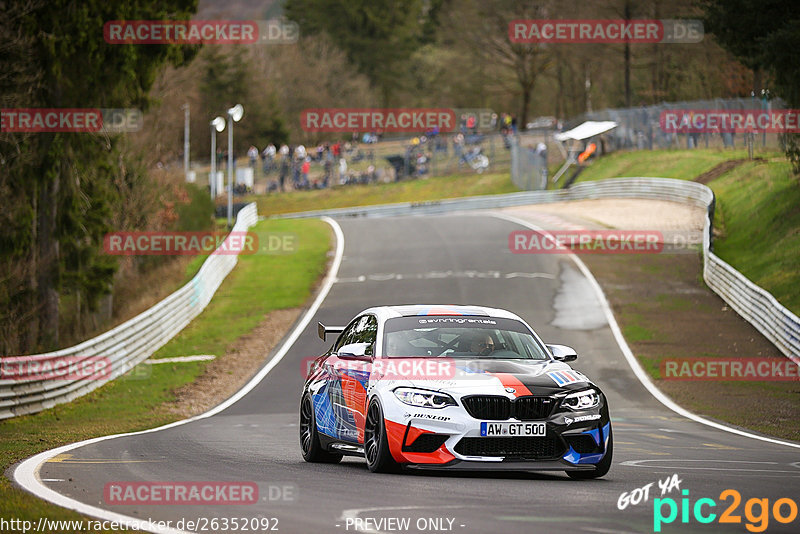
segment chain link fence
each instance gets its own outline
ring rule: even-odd
[[[336,156],[318,152],[317,147],[306,147],[310,158],[309,182],[335,187],[357,184],[381,183],[432,177],[508,172],[511,165],[511,137],[494,130],[490,130],[444,133],[401,137],[389,136],[376,142],[355,139],[341,143],[341,152]],[[279,189],[280,157],[262,162],[262,167],[254,173],[255,183],[252,189],[257,193],[270,193]],[[301,163],[294,158],[284,173],[287,187],[294,186],[299,182]]]
[[[542,190],[547,188],[548,177],[548,135],[544,133],[539,135],[527,133],[519,135],[509,136],[510,151],[510,170],[512,181],[516,187],[522,190]],[[556,141],[549,139],[551,145]]]
[[[431,137],[421,136],[402,139],[389,139],[371,146],[375,156],[375,165],[386,170],[384,174],[390,180],[443,176],[460,174],[508,172],[511,164],[510,141],[508,137],[496,132],[442,133]]]
[[[582,151],[589,142],[596,142],[598,156],[620,150],[692,149],[697,148],[747,148],[751,158],[755,149],[773,148],[784,150],[784,137],[777,133],[687,133],[665,132],[661,126],[662,113],[675,110],[771,111],[785,108],[785,103],[781,99],[751,98],[721,99],[688,101],[630,108],[608,109],[585,113],[565,122],[560,129],[528,131],[515,136],[510,141],[510,170],[513,183],[519,188],[525,190],[537,190],[546,188],[549,166],[555,163],[563,163],[570,155],[569,147],[555,140],[554,134],[569,130],[587,121],[615,121],[618,126],[607,132],[581,142],[575,142],[572,148]]]
[[[676,110],[712,110],[741,111],[748,110],[767,111],[786,108],[784,103],[781,99],[751,98],[736,98],[726,99],[718,99],[687,101],[631,108],[607,109],[595,112],[587,112],[567,122],[564,129],[569,129],[587,121],[595,121],[610,120],[618,123],[617,128],[600,137],[600,148],[603,153],[621,149],[645,150],[679,148],[731,148],[744,147],[749,142],[761,147],[779,147],[781,142],[778,134],[690,133],[669,133],[662,130],[660,123],[662,112]]]

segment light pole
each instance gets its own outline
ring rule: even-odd
[[[190,140],[190,108],[189,103],[185,103],[182,107],[184,111],[184,168],[185,180],[188,181],[189,171],[189,162]]]
[[[237,122],[243,117],[243,107],[240,103],[227,110],[228,124],[228,194],[227,219],[228,227],[232,228],[232,200],[233,178],[233,162],[234,158],[233,139],[233,122]]]
[[[216,133],[224,131],[225,125],[225,119],[219,116],[210,122],[211,128],[211,158],[210,187],[210,192],[212,201],[215,199],[217,194],[216,187],[217,182],[216,177]]]

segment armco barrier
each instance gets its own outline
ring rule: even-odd
[[[189,324],[191,320],[203,311],[222,282],[239,260],[235,254],[213,254],[208,257],[192,280],[184,286],[141,314],[102,334],[75,346],[44,354],[26,357],[53,365],[60,360],[75,363],[103,358],[110,364],[111,373],[99,380],[92,377],[73,380],[0,380],[0,419],[37,412],[77,398],[122,375],[147,358]],[[239,211],[233,231],[244,232],[259,220],[255,203],[251,203]]]
[[[603,198],[629,198],[662,200],[692,204],[706,209],[707,213],[704,228],[703,250],[704,258],[704,278],[709,287],[714,291],[733,309],[767,338],[786,356],[800,365],[800,319],[782,305],[769,293],[756,285],[712,252],[712,227],[715,199],[713,192],[705,185],[689,181],[661,178],[619,178],[615,179],[579,183],[566,190],[536,191],[477,197],[469,197],[417,203],[403,203],[308,212],[284,215],[285,218],[330,216],[335,217],[347,217],[368,216],[377,217],[444,213],[456,211],[499,208],[531,204]]]

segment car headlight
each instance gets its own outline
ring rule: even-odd
[[[395,396],[403,403],[413,406],[438,409],[448,406],[456,406],[457,404],[453,398],[449,395],[428,390],[412,388],[401,387],[394,390]]]
[[[597,407],[600,403],[600,395],[593,389],[588,389],[569,394],[561,400],[561,406],[573,410],[584,410]]]

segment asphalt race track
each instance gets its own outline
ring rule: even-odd
[[[78,501],[138,519],[171,520],[206,518],[276,518],[279,533],[399,532],[654,532],[653,500],[662,496],[657,482],[677,473],[681,486],[667,494],[682,508],[680,499],[688,499],[686,523],[681,523],[682,511],[661,532],[746,532],[745,504],[750,498],[769,499],[768,532],[800,532],[800,517],[789,524],[778,523],[771,510],[776,499],[789,498],[800,504],[800,449],[740,436],[691,421],[666,408],[638,381],[617,344],[590,284],[569,257],[556,255],[515,255],[508,251],[508,234],[521,226],[487,214],[340,220],[345,237],[344,255],[337,281],[308,327],[266,378],[243,398],[217,415],[156,432],[105,440],[77,448],[42,465],[38,476],[48,488]],[[601,386],[609,399],[615,440],[614,464],[605,479],[575,482],[562,473],[407,473],[399,475],[371,475],[361,459],[347,458],[339,465],[313,465],[302,461],[298,440],[298,405],[302,379],[302,360],[328,349],[316,334],[316,323],[343,324],[361,310],[374,305],[409,303],[476,304],[506,308],[524,317],[547,342],[572,345],[581,356],[573,365]],[[110,506],[103,501],[104,485],[121,481],[255,481],[259,486],[260,501],[250,506]],[[719,516],[734,500],[719,498],[724,489],[738,490],[742,500],[732,512],[742,523],[719,524]],[[652,483],[647,501],[619,510],[617,504],[621,494]],[[701,513],[718,517],[706,526],[694,517],[695,501],[711,498],[718,505],[701,507]],[[759,504],[748,511],[757,518],[761,512]]]

